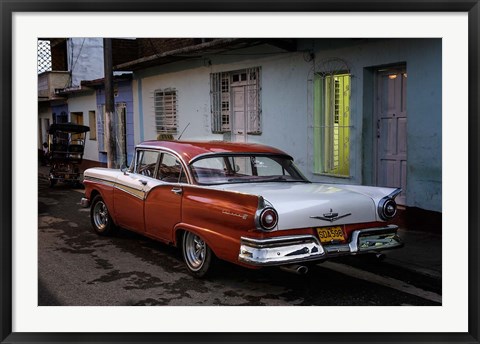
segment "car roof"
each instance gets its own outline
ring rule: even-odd
[[[49,130],[48,130],[50,134],[53,134],[57,132],[81,133],[89,132],[90,130],[91,129],[87,126],[77,124],[68,122],[69,123],[55,123],[50,125]]]
[[[267,154],[283,155],[291,159],[289,155],[278,149],[269,146],[253,143],[241,143],[221,141],[164,141],[153,140],[143,142],[136,147],[142,148],[154,148],[158,149],[162,148],[173,151],[182,157],[186,163],[189,163],[201,156],[213,154],[232,153],[244,153]]]

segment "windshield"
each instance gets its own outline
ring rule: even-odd
[[[291,159],[285,156],[259,155],[217,155],[203,158],[192,163],[190,166],[193,176],[198,184],[214,184],[237,183],[268,182],[308,182],[304,176],[300,173],[293,163]]]

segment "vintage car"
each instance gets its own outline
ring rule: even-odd
[[[351,185],[320,184],[308,181],[294,164],[291,156],[278,149],[258,144],[219,142],[147,141],[137,146],[131,167],[122,169],[92,168],[84,172],[85,197],[81,200],[82,206],[89,207],[93,229],[100,235],[111,234],[117,226],[181,248],[188,271],[199,278],[212,270],[216,258],[253,268],[278,265],[298,273],[305,273],[309,263],[334,257],[364,253],[377,253],[384,250],[401,247],[402,243],[397,234],[398,226],[387,223],[396,215],[397,207],[394,199],[400,193],[400,189]]]

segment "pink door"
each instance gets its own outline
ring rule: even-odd
[[[397,203],[405,206],[406,198],[407,168],[407,115],[406,98],[407,76],[405,67],[381,69],[377,72],[376,83],[375,110],[377,129],[376,151],[377,155],[376,178],[377,186],[396,187],[400,187],[404,190],[396,199]]]

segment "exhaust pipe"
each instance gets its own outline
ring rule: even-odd
[[[294,273],[300,275],[304,275],[308,273],[308,266],[298,265],[294,264],[296,265],[291,265],[281,266],[280,269],[287,272]]]

